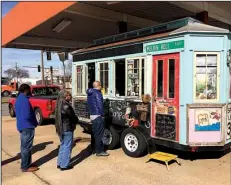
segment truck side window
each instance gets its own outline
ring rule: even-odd
[[[109,63],[107,62],[101,62],[103,63],[99,63],[99,79],[101,83],[102,89],[102,94],[104,95],[108,95],[109,93]]]
[[[219,82],[218,76],[219,78],[219,57],[218,53],[211,53],[207,52],[209,53],[196,53],[195,60],[195,69],[196,67],[194,78],[195,76],[194,84],[195,82],[196,90],[195,94],[196,100],[216,100],[218,99],[218,95],[217,90],[219,89],[218,84],[219,86],[218,80]]]

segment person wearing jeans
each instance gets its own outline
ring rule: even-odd
[[[33,110],[31,105],[29,101],[29,97],[31,94],[31,89],[29,85],[27,84],[22,84],[19,89],[19,94],[16,100],[15,107],[16,118],[17,124],[17,129],[20,133],[21,147],[21,168],[22,172],[33,172],[38,170],[38,168],[34,166],[31,166],[32,159],[32,155],[31,151],[32,149],[35,132],[34,128],[36,128],[38,124]]]
[[[73,132],[64,132],[61,137],[60,140],[61,144],[60,145],[58,159],[57,164],[58,168],[62,168],[61,169],[65,168],[69,166],[70,168],[69,164],[71,156],[72,147],[73,143]]]
[[[67,91],[61,91],[58,96],[56,104],[56,108],[55,112],[56,118],[55,124],[56,128],[56,131],[60,139],[61,144],[60,145],[57,163],[57,168],[61,170],[61,171],[68,170],[72,169],[74,167],[70,165],[70,162],[73,143],[73,133],[76,128],[76,124],[78,123],[78,119],[70,103],[72,98],[71,93]]]
[[[90,117],[92,124],[92,137],[91,146],[94,151],[95,149],[96,155],[97,156],[109,156],[109,154],[108,153],[104,151],[104,148],[102,140],[104,132],[104,114],[103,99],[101,91],[101,85],[99,81],[95,81],[93,84],[93,88],[89,88],[87,91],[87,102],[89,109]]]
[[[96,118],[97,119],[92,120],[92,130],[94,139],[94,143],[95,142],[93,146],[95,149],[96,155],[102,155],[102,153],[104,150],[104,146],[102,140],[104,132],[104,118],[100,116]]]

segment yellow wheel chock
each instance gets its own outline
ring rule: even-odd
[[[163,162],[165,163],[168,171],[169,171],[169,167],[168,163],[171,161],[176,161],[178,165],[182,165],[181,164],[178,160],[177,158],[179,157],[176,155],[166,153],[162,152],[156,152],[154,153],[149,155],[149,160],[147,162],[151,160],[151,159]]]

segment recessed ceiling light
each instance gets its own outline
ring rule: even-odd
[[[121,3],[119,2],[115,2],[111,1],[113,2],[106,2],[107,5],[111,5]]]
[[[55,26],[52,30],[54,32],[60,33],[63,29],[65,29],[70,23],[71,25],[71,20],[67,19],[63,19],[62,21]]]

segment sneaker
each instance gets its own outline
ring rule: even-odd
[[[60,166],[60,170],[63,171],[69,170],[73,169],[73,166],[69,166],[65,168],[61,168]]]
[[[21,170],[23,171],[21,172],[33,172],[39,170],[39,168],[37,167],[30,167],[26,169]]]
[[[103,156],[109,156],[110,154],[106,152],[102,152],[100,153],[96,153],[96,156],[100,156],[98,157]]]

